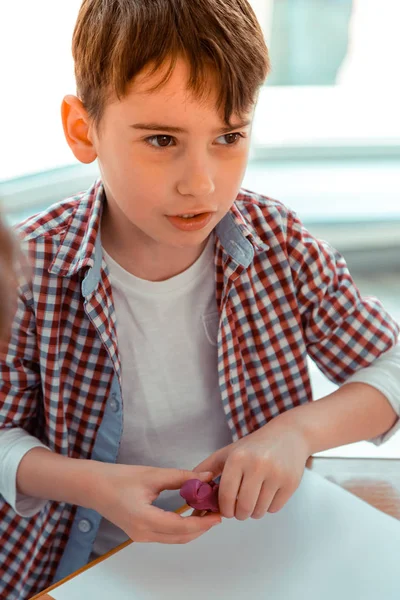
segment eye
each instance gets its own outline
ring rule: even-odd
[[[236,133],[229,133],[219,137],[217,140],[224,140],[221,142],[217,142],[223,145],[228,145],[233,146],[231,145],[236,145],[240,139],[245,137],[244,135],[238,132],[234,132]]]
[[[175,139],[171,136],[167,135],[157,135],[146,138],[146,142],[155,148],[167,148],[175,144],[171,144],[174,140]]]

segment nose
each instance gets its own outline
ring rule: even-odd
[[[177,186],[179,193],[184,196],[201,197],[207,196],[211,194],[215,191],[215,186],[210,166],[206,160],[201,160],[188,159],[185,163],[182,176],[181,176]]]

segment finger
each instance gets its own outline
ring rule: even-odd
[[[213,477],[217,477],[222,473],[227,457],[228,457],[231,445],[224,447],[214,453],[207,458],[195,467],[192,471],[199,472],[207,472],[211,471],[213,473]]]
[[[255,475],[247,475],[245,474],[242,479],[235,507],[235,517],[239,520],[246,520],[252,515],[257,503],[263,484],[263,479]]]
[[[202,517],[192,516],[184,517],[172,512],[167,512],[151,505],[146,511],[146,528],[154,532],[179,535],[192,534],[203,532],[215,525],[221,522],[221,515],[211,513]]]
[[[227,462],[222,473],[220,484],[218,497],[220,512],[223,517],[232,518],[235,516],[235,512],[236,502],[242,479],[243,474],[241,469],[229,462]]]
[[[252,518],[257,519],[261,519],[268,511],[276,493],[275,487],[271,487],[271,484],[265,481],[264,481],[260,491],[258,499],[256,505],[252,514]]]
[[[214,477],[212,472],[196,472],[186,470],[174,469],[160,469],[160,471],[157,478],[156,487],[159,493],[165,490],[177,490],[187,481],[193,479],[200,479],[201,481],[208,482]]]
[[[287,487],[279,489],[274,497],[268,510],[271,513],[275,513],[282,509],[293,493],[293,489]]]

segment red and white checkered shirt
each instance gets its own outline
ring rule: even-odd
[[[312,399],[307,360],[309,355],[331,380],[339,384],[396,344],[399,328],[375,299],[362,299],[350,276],[343,258],[327,244],[312,237],[293,213],[279,202],[242,190],[230,211],[216,228],[215,263],[217,299],[220,315],[218,342],[218,366],[220,390],[227,421],[234,440],[252,432],[280,413]],[[102,183],[98,181],[86,192],[55,205],[21,225],[19,231],[32,263],[31,279],[22,282],[18,309],[9,346],[0,354],[0,428],[20,427],[37,437],[54,452],[74,458],[94,458],[93,451],[112,386],[121,377],[112,293],[106,264],[102,258],[99,230],[105,196]],[[72,529],[77,508],[68,504],[49,501],[40,513],[32,518],[20,517],[0,496],[0,597],[5,600],[26,599],[53,583]]]

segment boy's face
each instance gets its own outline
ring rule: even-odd
[[[137,77],[127,97],[107,105],[98,131],[91,126],[88,134],[97,155],[108,202],[108,211],[117,227],[113,230],[128,235],[133,242],[154,246],[184,248],[200,247],[218,223],[229,210],[238,193],[245,171],[249,149],[252,111],[242,119],[234,115],[231,120],[235,127],[228,131],[215,107],[216,95],[211,91],[207,100],[201,101],[193,97],[187,89],[188,71],[186,63],[182,60],[177,63],[169,82],[155,91],[149,91],[160,79],[160,73],[150,76],[147,70]],[[210,90],[214,88],[210,76]]]

